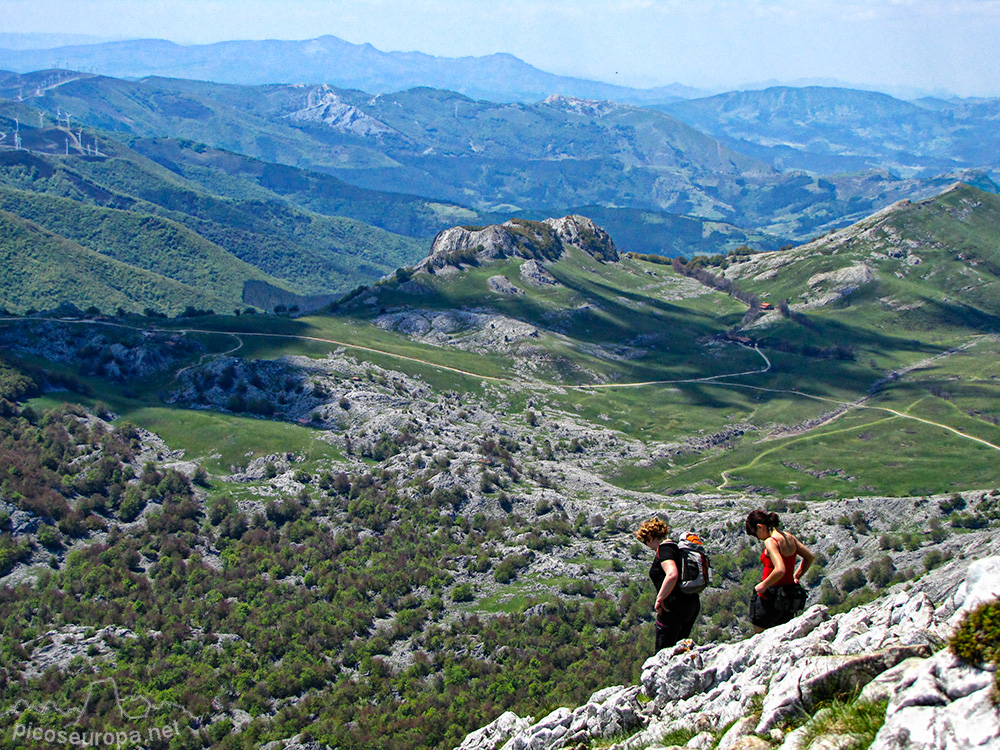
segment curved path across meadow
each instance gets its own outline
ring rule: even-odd
[[[887,412],[897,417],[911,420],[946,430],[960,437],[1000,451],[1000,446],[961,431],[951,426],[894,410],[887,407],[869,405],[867,397],[851,402],[821,396],[794,389],[776,389],[723,381],[728,378],[763,374],[770,371],[772,364],[765,354],[757,348],[738,344],[756,352],[764,361],[764,368],[695,378],[581,385],[542,383],[547,386],[585,390],[632,388],[660,385],[712,382],[722,387],[739,388],[786,394],[835,404],[842,409],[829,418],[809,428],[809,432],[828,424],[855,409],[869,409]],[[193,333],[209,335],[231,335],[239,341],[234,348],[214,355],[203,355],[196,364],[183,368],[178,373],[202,363],[206,358],[234,353],[244,346],[242,337],[278,338],[323,343],[393,358],[487,381],[502,383],[512,382],[511,378],[485,375],[410,356],[330,338],[293,334],[216,330],[190,328],[147,328],[141,329],[167,333]],[[725,470],[721,473],[723,482],[716,488],[723,491],[729,485],[729,473],[752,466],[765,456],[783,446],[776,446],[759,454],[747,465]],[[48,318],[41,318],[52,322],[89,324],[138,330],[131,326],[110,321],[82,321]],[[931,359],[937,359],[953,352],[948,352]]]

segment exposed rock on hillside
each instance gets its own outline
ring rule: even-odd
[[[322,122],[340,132],[353,135],[366,136],[394,133],[394,129],[377,119],[372,117],[356,107],[343,101],[336,91],[327,85],[309,90],[302,107],[285,116],[289,119],[301,122]]]
[[[875,276],[870,267],[864,263],[860,263],[831,272],[815,274],[807,281],[811,294],[818,295],[808,301],[812,306],[822,306],[851,295],[862,286],[875,280]]]
[[[601,117],[626,108],[622,105],[612,101],[583,99],[555,94],[549,96],[543,101],[542,105],[573,114],[589,117]]]
[[[81,626],[68,625],[58,630],[50,630],[39,640],[48,644],[32,650],[31,657],[25,666],[24,675],[28,678],[36,678],[50,669],[64,669],[73,661],[79,659],[89,662],[99,658],[105,661],[115,662],[114,653],[107,642],[117,639],[137,639],[136,634],[127,628],[111,625],[95,631]]]
[[[520,276],[527,282],[535,286],[556,285],[559,283],[543,266],[533,259],[524,262],[520,268]]]
[[[504,294],[515,296],[524,294],[523,290],[517,287],[504,276],[499,275],[488,278],[488,285],[491,290]]]
[[[686,747],[749,747],[759,734],[771,741],[756,740],[764,747],[796,748],[810,724],[786,736],[779,728],[788,718],[812,712],[817,704],[833,696],[861,690],[860,701],[888,700],[886,720],[871,746],[885,750],[909,748],[987,748],[1000,741],[1000,718],[991,702],[992,670],[963,663],[941,647],[963,614],[976,605],[1000,596],[1000,558],[989,557],[970,564],[959,560],[936,576],[951,581],[951,587],[936,604],[918,585],[901,584],[892,596],[832,617],[823,605],[814,606],[789,623],[734,644],[696,646],[689,640],[657,654],[645,662],[640,686],[608,688],[595,694],[586,705],[574,709],[562,708],[525,728],[525,721],[509,713],[465,739],[459,750],[550,750],[588,746],[592,741],[632,734],[610,748],[622,750],[656,747],[673,732],[695,733]],[[809,747],[820,747],[824,732]],[[956,586],[955,576],[967,573],[963,581]],[[640,693],[650,700],[644,706]]]
[[[532,260],[558,260],[568,247],[574,247],[603,261],[613,262],[618,260],[618,253],[610,236],[602,229],[585,217],[573,215],[541,222],[514,219],[499,225],[493,225],[482,228],[455,227],[439,233],[433,243],[430,255],[417,266],[416,270],[436,270],[448,265],[474,264],[511,257],[517,257]]]
[[[0,347],[40,357],[53,362],[78,364],[83,374],[104,377],[112,381],[125,382],[141,379],[174,366],[178,361],[201,350],[200,343],[178,332],[139,332],[124,326],[110,324],[99,327],[88,324],[81,326],[66,322],[26,320],[0,329]]]
[[[375,320],[375,324],[380,328],[405,334],[420,342],[441,346],[449,346],[472,351],[509,351],[512,345],[526,339],[537,339],[540,334],[537,328],[527,323],[502,315],[490,312],[455,310],[411,310],[384,314]]]

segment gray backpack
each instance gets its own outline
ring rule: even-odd
[[[703,541],[696,533],[688,531],[680,535],[679,540],[676,544],[680,552],[679,571],[679,589],[685,594],[698,594],[711,584],[711,570],[710,561]]]

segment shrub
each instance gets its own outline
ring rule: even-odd
[[[474,593],[472,585],[469,583],[463,583],[456,586],[451,593],[452,600],[456,602],[467,602],[475,600]]]
[[[195,471],[192,479],[193,483],[205,488],[210,487],[210,482],[208,474],[204,467],[200,466]]]
[[[981,605],[967,613],[952,637],[949,646],[955,655],[969,663],[984,665],[988,663],[997,664],[1000,660],[1000,599]],[[1000,694],[1000,668],[994,672],[994,695]]]
[[[0,575],[5,575],[11,571],[17,563],[27,560],[31,555],[30,545],[26,540],[16,544],[9,533],[4,533],[0,535]]]
[[[61,544],[61,538],[56,528],[47,524],[43,524],[38,527],[36,534],[37,541],[47,548],[55,548]]]
[[[146,501],[139,489],[135,487],[129,487],[119,507],[118,512],[119,517],[122,521],[129,522],[134,521],[139,515],[145,507]]]
[[[499,583],[507,583],[515,579],[517,575],[517,571],[527,566],[529,561],[525,555],[515,554],[507,557],[497,566],[494,572],[494,579]]]
[[[953,653],[965,661],[974,664],[983,664],[1000,661],[1000,599],[981,605],[967,613],[952,637],[949,646]]]
[[[866,571],[868,580],[878,587],[882,587],[891,582],[896,572],[895,567],[889,555],[885,555],[870,564]]]
[[[860,568],[855,567],[847,570],[841,578],[840,584],[844,591],[849,592],[864,586],[867,581],[865,574]]]
[[[942,564],[946,559],[945,555],[940,550],[934,549],[926,553],[923,560],[925,569],[928,571],[932,570]]]
[[[821,603],[829,607],[835,606],[843,601],[845,596],[842,590],[828,581],[824,581],[820,587],[821,594],[820,599]]]

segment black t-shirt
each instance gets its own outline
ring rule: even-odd
[[[680,550],[674,542],[664,542],[659,545],[656,556],[650,568],[649,575],[658,593],[666,576],[661,563],[667,560],[672,560],[677,565],[679,574],[681,565]],[[698,598],[698,594],[688,594],[681,591],[679,577],[677,582],[667,598],[669,604],[691,603]]]

